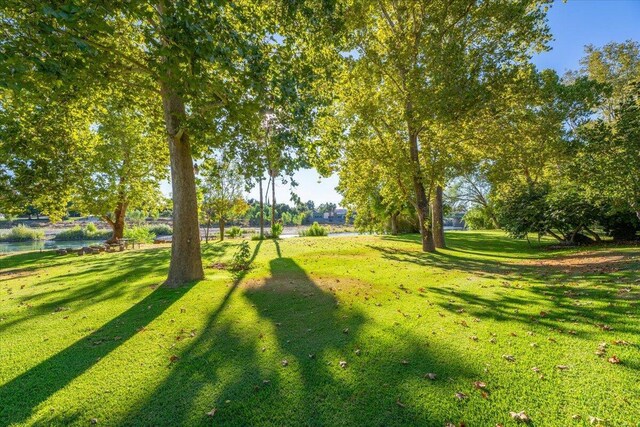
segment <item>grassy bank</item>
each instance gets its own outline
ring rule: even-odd
[[[15,227],[14,227],[7,233],[0,233],[0,242],[7,242],[11,243],[16,242],[29,242],[33,241],[44,240],[45,236],[43,231],[34,229],[20,225]]]
[[[609,425],[634,427],[640,418],[639,290],[640,248],[552,251],[493,233],[454,232],[447,235],[450,248],[435,254],[421,254],[417,236],[383,237],[372,236],[251,242],[255,267],[240,278],[218,268],[206,268],[207,279],[178,290],[159,287],[167,271],[170,250],[157,248],[87,257],[58,257],[47,252],[0,257],[0,425],[89,425],[93,420],[100,425],[444,425],[448,422],[473,426],[516,425],[508,413],[525,411],[536,426],[589,425],[592,416]],[[204,248],[206,266],[229,263],[237,242],[211,243]],[[604,342],[604,355],[594,354]],[[607,362],[615,355],[621,364]]]

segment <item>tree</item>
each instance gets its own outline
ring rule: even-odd
[[[96,129],[97,141],[93,149],[93,154],[85,175],[79,182],[76,198],[77,205],[81,210],[101,216],[112,228],[113,233],[108,242],[115,242],[124,236],[125,219],[128,209],[142,209],[147,212],[157,209],[162,201],[162,196],[159,188],[160,182],[168,178],[168,151],[164,139],[161,120],[157,110],[148,96],[139,101],[128,96],[118,98],[117,94],[111,94],[109,103],[97,113],[92,126]]]
[[[92,163],[92,155],[97,136],[91,130],[90,105],[77,92],[70,90],[60,100],[27,92],[3,92],[0,98],[0,179],[0,206],[5,213],[19,214],[29,205],[36,207],[52,221],[60,220],[67,214],[67,208],[77,193],[78,185],[87,175],[87,165]]]
[[[332,3],[320,2],[254,2],[249,0],[236,2],[184,2],[161,0],[154,2],[51,3],[42,1],[28,2],[8,0],[0,8],[0,22],[3,38],[0,48],[0,82],[12,90],[29,90],[57,95],[59,88],[74,86],[89,90],[94,82],[126,84],[132,90],[158,94],[162,104],[170,156],[174,228],[170,266],[166,284],[172,287],[204,277],[202,266],[193,157],[191,135],[203,143],[219,143],[217,131],[225,118],[232,120],[249,113],[239,107],[260,68],[253,61],[259,42],[276,34],[304,41],[298,46],[304,50],[313,45],[314,37],[319,40],[328,38],[331,32],[327,25],[333,22]],[[308,32],[312,23],[316,32]]]
[[[237,165],[220,161],[215,159],[207,159],[202,164],[202,178],[200,182],[200,186],[202,193],[202,209],[207,225],[206,241],[208,242],[208,231],[212,219],[218,223],[220,232],[220,241],[224,240],[225,223],[229,221],[241,217],[249,208],[249,206],[242,196],[244,187],[244,180],[242,175],[238,172]]]
[[[434,189],[441,186],[447,162],[447,138],[442,138],[463,116],[485,104],[491,85],[499,85],[501,78],[526,61],[528,52],[542,48],[548,37],[548,31],[544,22],[546,1],[496,2],[475,2],[459,1],[426,3],[421,1],[394,2],[390,1],[358,2],[360,14],[353,20],[352,47],[358,52],[349,60],[349,72],[343,83],[347,88],[342,98],[343,106],[363,125],[371,129],[371,134],[386,135],[381,145],[399,151],[392,156],[394,167],[401,163],[407,166],[397,171],[410,178],[411,187],[407,188],[408,200],[415,208],[419,220],[423,251],[435,251],[429,203]]]
[[[589,198],[604,200],[618,210],[629,209],[640,219],[640,185],[637,178],[640,167],[640,140],[638,131],[640,123],[640,43],[633,41],[628,41],[623,43],[610,43],[600,48],[587,45],[586,56],[581,60],[582,67],[580,71],[569,74],[571,78],[586,77],[604,86],[605,94],[600,102],[592,110],[594,118],[576,129],[577,138],[571,153],[574,160],[574,170],[581,171],[573,176],[587,185]]]

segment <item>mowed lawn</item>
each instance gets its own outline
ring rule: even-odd
[[[443,426],[449,423],[471,426],[517,425],[509,413],[525,411],[535,426],[640,426],[640,247],[624,247],[553,251],[536,242],[514,241],[497,232],[452,232],[447,235],[449,248],[436,254],[421,254],[417,236],[309,238],[252,242],[253,269],[238,277],[219,267],[230,260],[239,240],[204,246],[207,279],[177,290],[159,287],[168,269],[169,249],[165,247],[83,257],[36,253],[0,257],[0,425],[262,425]]]

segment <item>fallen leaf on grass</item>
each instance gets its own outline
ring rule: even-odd
[[[612,342],[616,345],[621,345],[625,346],[630,345],[630,343],[624,340],[615,340]]]
[[[556,365],[556,368],[559,370],[568,370],[569,368],[569,366],[565,365]]]
[[[589,420],[590,424],[594,425],[595,424],[599,424],[603,422],[604,420],[600,418],[592,416],[589,416]]]
[[[212,417],[216,414],[217,410],[217,408],[213,408],[212,410],[206,413],[206,414],[208,417]]]
[[[510,416],[515,420],[518,422],[529,423],[531,420],[529,416],[523,411],[519,412],[510,412]]]
[[[481,381],[475,381],[473,384],[476,389],[485,389],[487,384]]]
[[[512,355],[502,355],[502,358],[510,362],[515,362],[515,357]]]
[[[170,363],[174,363],[178,361],[179,359],[180,358],[176,355],[172,355],[169,360],[170,360]]]
[[[400,399],[397,399],[396,404],[400,407],[405,408],[406,406],[405,404],[400,401]]]
[[[437,377],[438,376],[434,373],[426,373],[424,377],[431,380],[435,380]]]
[[[289,363],[288,360],[285,359],[281,361],[281,363],[283,367],[287,367]]]
[[[531,367],[532,371],[537,373],[540,372],[540,368],[536,367],[532,367],[532,369]]]
[[[572,419],[575,420],[579,420],[581,419],[581,415],[577,414],[573,414],[575,415],[572,415]]]
[[[345,361],[340,361],[339,364],[341,368],[345,369],[347,366],[347,362]]]
[[[409,361],[407,360],[402,360],[401,363],[403,365],[408,365],[409,363]]]
[[[456,391],[455,396],[458,400],[463,400],[468,398],[468,397],[465,393],[461,392],[457,392]]]
[[[361,356],[361,349],[356,349],[355,352],[355,354],[359,356],[360,354]]]
[[[615,355],[614,355],[608,359],[608,362],[614,364],[620,364],[621,362],[621,360]]]

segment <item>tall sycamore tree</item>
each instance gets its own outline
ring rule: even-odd
[[[500,0],[486,1],[462,0],[425,2],[421,1],[364,1],[353,1],[349,17],[351,44],[349,73],[346,81],[348,97],[372,104],[366,116],[353,111],[357,119],[372,127],[383,128],[401,142],[402,156],[409,160],[405,173],[410,177],[411,185],[410,201],[414,206],[419,220],[423,251],[435,251],[429,202],[440,177],[446,149],[437,137],[442,128],[452,125],[485,102],[491,93],[491,87],[496,85],[515,68],[527,62],[532,52],[544,48],[549,36],[545,20],[546,10],[550,2],[546,0]]]
[[[207,140],[200,132],[214,128],[210,124],[221,121],[244,95],[255,71],[252,64],[258,42],[268,35],[289,32],[280,22],[297,23],[290,35],[304,38],[312,23],[317,29],[323,26],[324,17],[333,14],[332,2],[318,1],[297,2],[277,1],[198,2],[169,0],[118,2],[68,1],[57,2],[6,0],[0,6],[0,29],[4,38],[0,46],[0,81],[6,89],[54,94],[62,87],[82,85],[88,91],[91,81],[112,82],[129,85],[131,90],[157,94],[164,112],[164,121],[170,156],[174,229],[170,267],[166,285],[175,286],[203,278],[192,144],[192,135]]]

